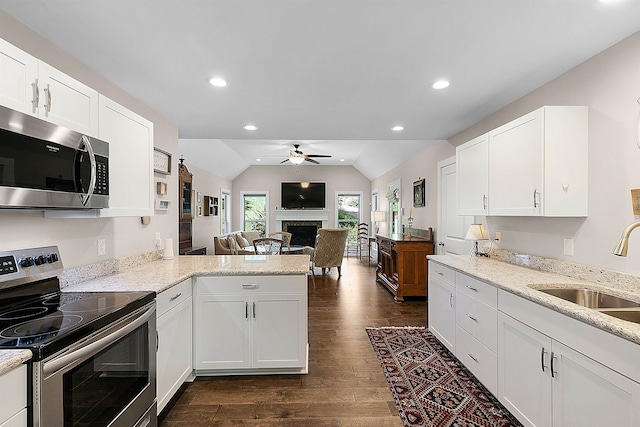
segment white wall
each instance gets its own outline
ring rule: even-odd
[[[545,105],[589,105],[589,217],[576,219],[530,218],[510,218],[490,217],[486,220],[491,233],[502,231],[501,248],[542,256],[561,259],[608,269],[636,274],[640,274],[640,231],[631,235],[628,258],[618,257],[611,254],[625,226],[640,218],[632,214],[630,189],[640,188],[640,150],[637,143],[638,122],[640,107],[637,100],[640,96],[640,32],[632,36],[573,69],[450,139],[451,144],[457,145],[539,107]],[[575,249],[574,256],[563,255],[564,238],[574,239]],[[570,159],[566,161],[570,168]]]
[[[66,268],[79,266],[155,249],[155,233],[160,232],[162,237],[172,237],[177,251],[177,144],[178,130],[175,125],[51,43],[25,27],[12,17],[0,10],[0,37],[89,86],[154,123],[154,146],[173,154],[174,165],[172,174],[168,176],[155,174],[156,181],[161,180],[168,183],[168,193],[166,197],[172,201],[171,208],[168,212],[158,214],[153,217],[150,225],[142,225],[139,217],[108,219],[45,219],[41,211],[22,211],[0,210],[0,250],[49,245],[59,245],[63,262]],[[106,256],[97,257],[97,238],[106,238]]]
[[[440,141],[418,153],[410,160],[398,166],[379,178],[372,181],[371,188],[379,193],[381,210],[388,211],[388,202],[385,196],[390,182],[401,179],[401,205],[407,218],[412,208],[412,215],[414,219],[413,228],[425,229],[433,227],[437,239],[437,176],[438,171],[437,162],[455,154],[455,148],[446,141]],[[425,191],[426,195],[425,206],[413,208],[413,182],[425,178]],[[384,233],[388,232],[387,224],[381,222],[379,232]],[[388,212],[385,218],[389,219]]]
[[[275,208],[281,206],[281,182],[285,181],[292,182],[308,181],[313,182],[326,182],[327,210],[331,211],[329,224],[330,228],[336,227],[335,218],[336,207],[335,202],[335,192],[340,191],[359,191],[363,192],[362,208],[363,222],[369,222],[370,218],[371,188],[370,181],[352,166],[301,165],[301,166],[287,165],[283,166],[251,166],[234,179],[232,195],[232,230],[242,229],[242,206],[241,191],[268,191],[270,204],[268,232],[276,231],[276,225],[274,216]]]

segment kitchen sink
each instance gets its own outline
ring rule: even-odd
[[[640,309],[635,310],[598,310],[603,313],[623,320],[632,322],[636,323],[640,323]]]
[[[640,303],[623,298],[614,296],[603,292],[581,288],[538,288],[539,291],[557,297],[584,307],[595,309],[618,308],[627,308],[640,307]]]

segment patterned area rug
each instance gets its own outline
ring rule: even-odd
[[[504,427],[521,425],[480,383],[427,329],[419,327],[386,327],[382,328],[366,328],[369,338],[378,356],[402,420],[406,427],[421,427],[425,426],[442,427]]]

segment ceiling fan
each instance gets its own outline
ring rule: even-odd
[[[303,163],[305,161],[316,164],[319,164],[319,162],[311,158],[320,158],[324,157],[325,158],[332,157],[331,155],[311,154],[305,154],[299,149],[300,145],[298,144],[293,144],[294,149],[290,151],[288,158],[282,161],[281,164],[289,161],[296,165]]]

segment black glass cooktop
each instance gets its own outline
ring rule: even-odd
[[[54,292],[34,298],[30,298],[28,302],[0,307],[0,349],[30,349],[34,354],[35,360],[39,360],[64,348],[70,344],[100,329],[153,300],[156,296],[151,292],[123,292],[113,293],[109,292],[91,293]]]

